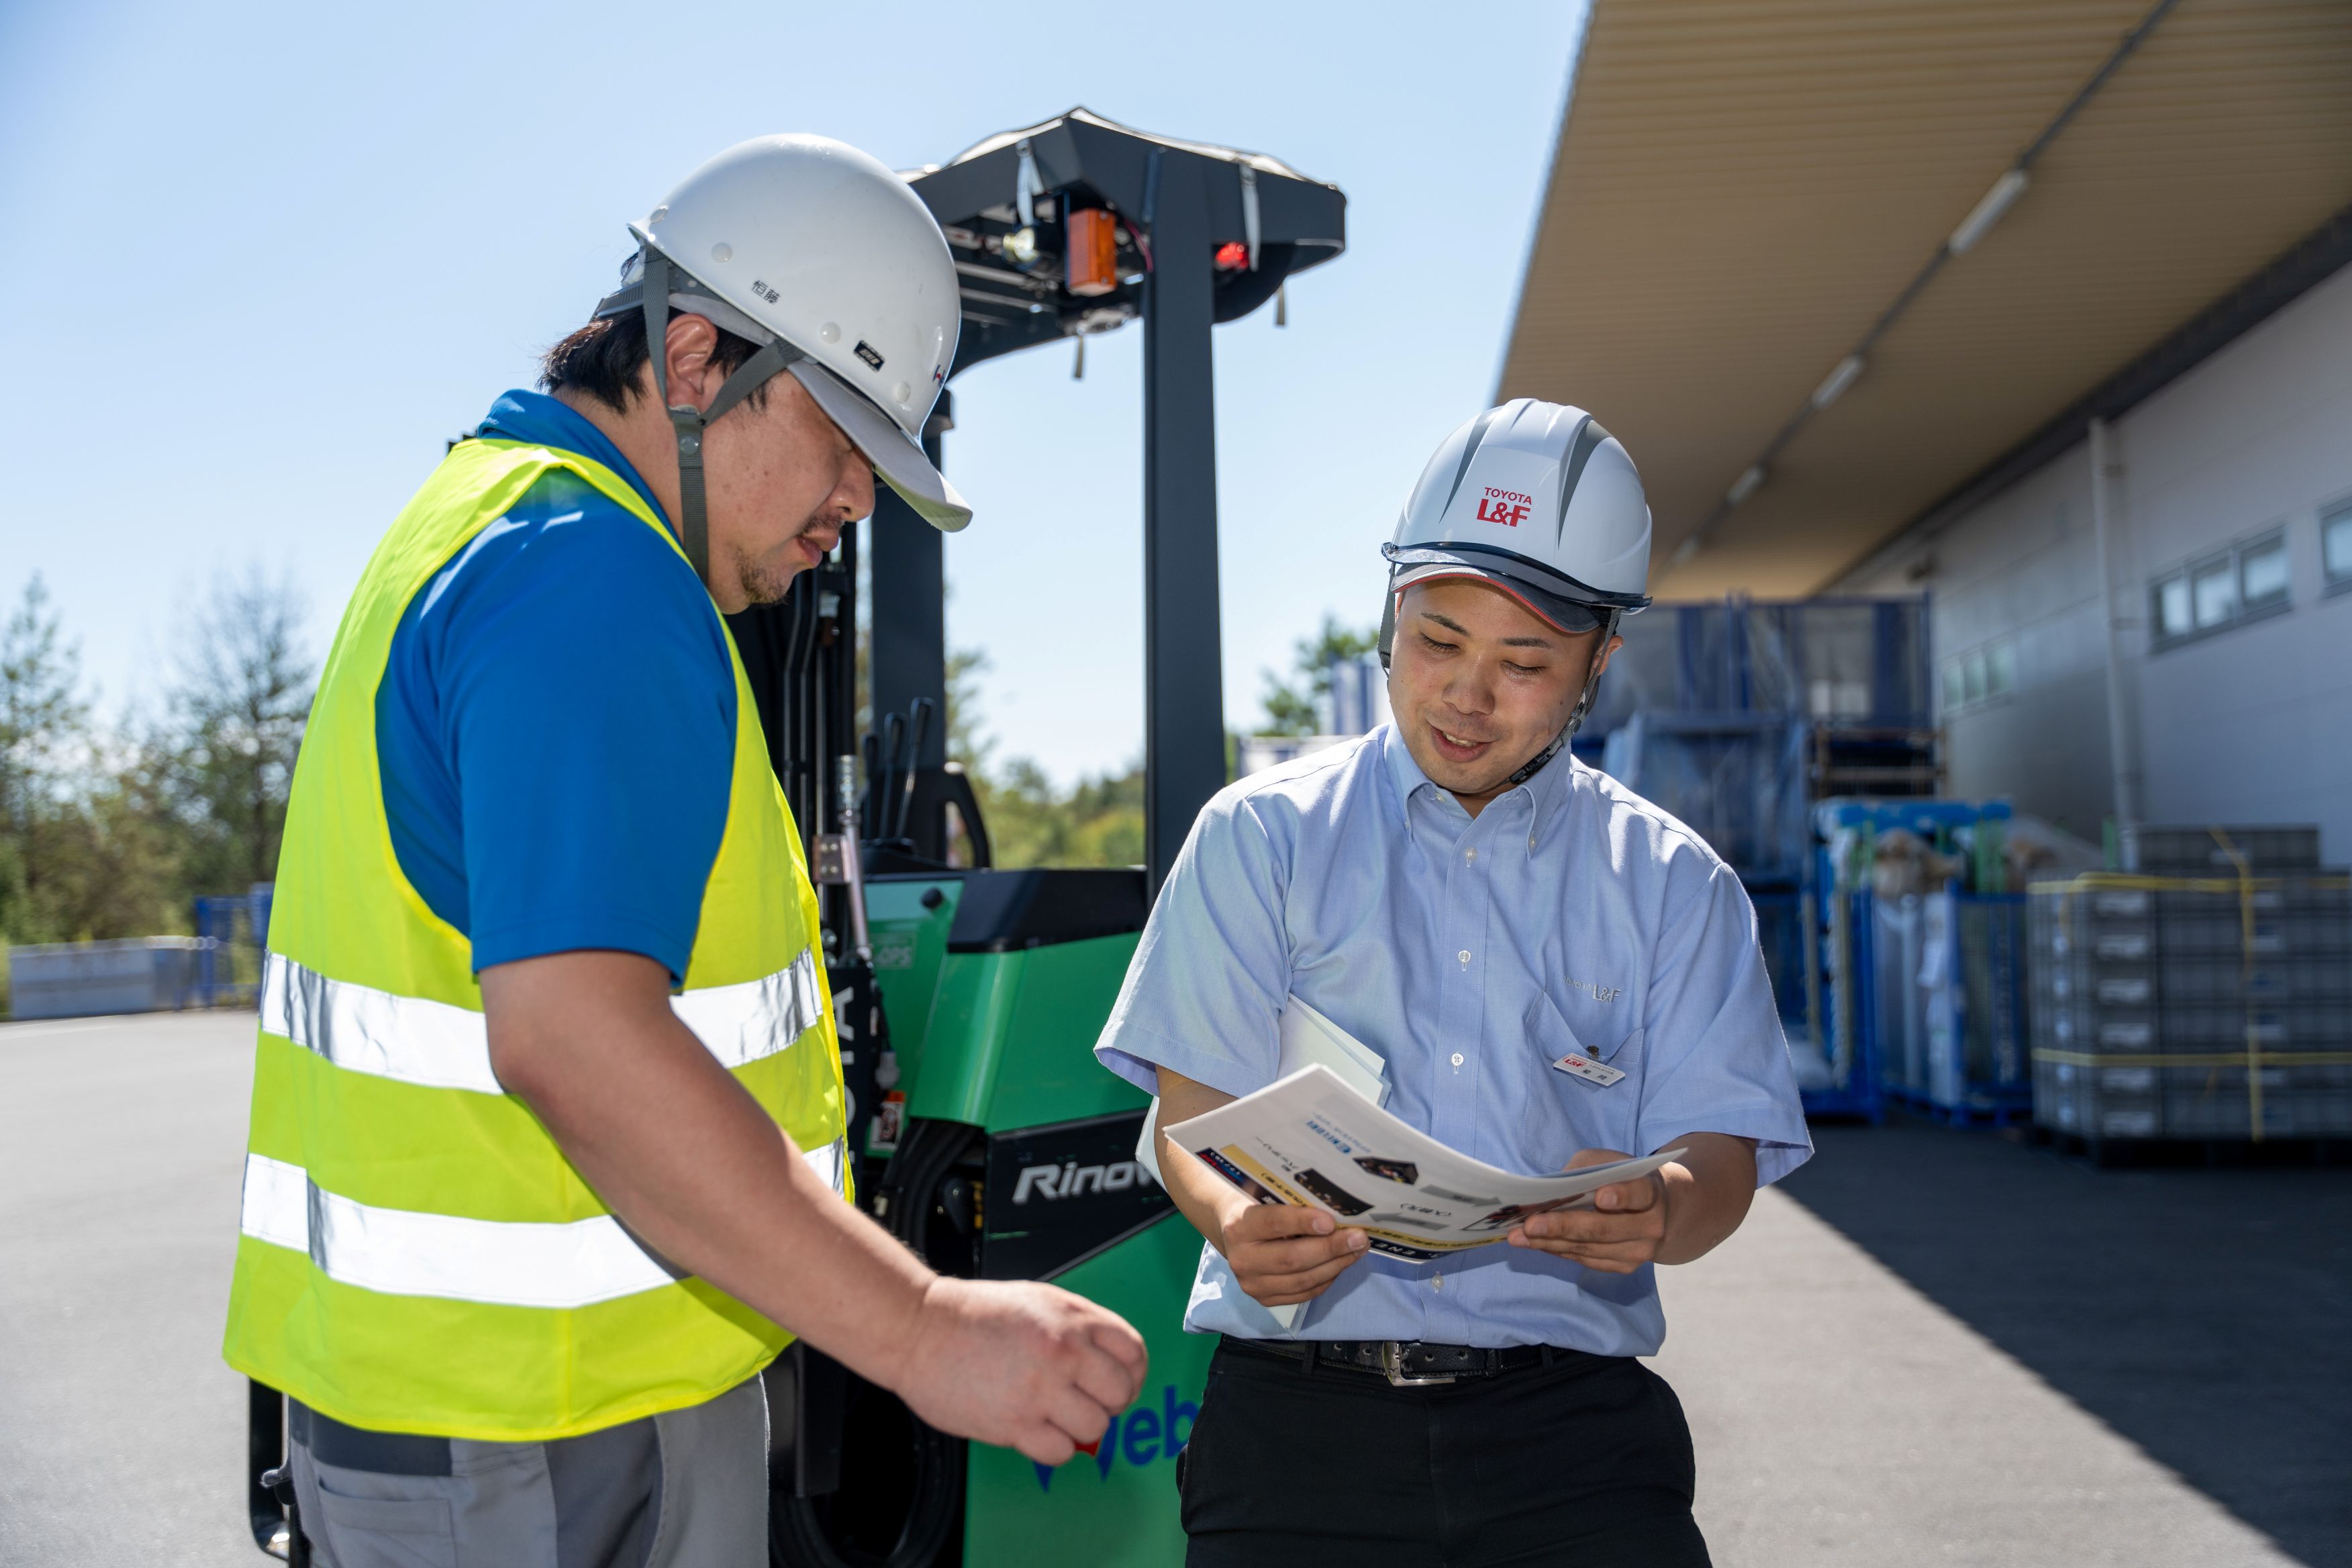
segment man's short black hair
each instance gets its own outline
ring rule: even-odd
[[[555,343],[543,356],[539,385],[551,394],[568,390],[591,397],[618,414],[626,414],[648,360],[643,311],[634,310],[589,322]],[[712,361],[730,374],[758,353],[758,345],[713,324],[718,335]],[[764,400],[765,385],[752,391],[748,400],[756,406]],[[688,313],[672,309],[670,320]]]

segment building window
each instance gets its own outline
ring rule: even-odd
[[[2330,591],[2352,588],[2352,501],[2346,501],[2323,513],[2320,519],[2324,567]]]
[[[2159,640],[2169,640],[2186,637],[2194,629],[2188,578],[2183,574],[2160,582],[2156,588],[2157,608],[2156,621]]]
[[[2150,587],[2152,642],[2159,649],[2284,611],[2290,606],[2290,574],[2284,530],[2273,529],[2156,579]],[[2347,526],[2344,552],[2352,556],[2352,526]],[[2346,519],[2352,523],[2352,507],[2346,508]]]
[[[2202,563],[2189,572],[2197,630],[2212,630],[2228,625],[2235,618],[2238,606],[2235,563],[2227,556]]]
[[[2004,696],[2014,689],[2016,679],[2016,652],[2013,641],[2004,638],[1974,648],[1946,661],[1942,670],[1943,706],[1947,713],[1963,711]]]
[[[2242,548],[2238,556],[2240,571],[2239,595],[2242,615],[2252,615],[2285,604],[2288,597],[2289,577],[2286,546],[2283,534],[2275,534],[2267,539]]]

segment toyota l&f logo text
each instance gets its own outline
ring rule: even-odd
[[[1477,520],[1516,527],[1525,521],[1534,503],[1531,496],[1487,486],[1476,507]]]

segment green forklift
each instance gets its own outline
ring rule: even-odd
[[[1265,156],[1139,132],[1078,108],[907,175],[949,237],[964,315],[952,376],[982,361],[1140,321],[1144,337],[1145,865],[1139,868],[995,869],[981,803],[947,754],[943,540],[892,493],[780,603],[730,617],[783,790],[804,833],[824,912],[860,1205],[941,1272],[970,1278],[1048,1279],[1119,1312],[1147,1339],[1148,1384],[1094,1448],[1056,1469],[928,1428],[894,1396],[797,1342],[766,1373],[772,1427],[772,1562],[778,1568],[1104,1568],[1181,1563],[1175,1462],[1197,1415],[1212,1343],[1181,1331],[1201,1242],[1135,1154],[1149,1101],[1091,1057],[1156,892],[1199,809],[1226,780],[1218,618],[1212,328],[1282,301],[1284,280],[1344,249],[1345,195]],[[307,1555],[284,1504],[258,1480],[284,1454],[283,1398],[254,1384],[249,1427],[250,1514],[256,1543],[279,1558]],[[861,546],[869,550],[868,687],[875,728],[859,736],[857,586]],[[934,462],[952,422],[953,390],[943,389],[924,436]],[[996,497],[982,526],[1014,527],[1015,497]]]

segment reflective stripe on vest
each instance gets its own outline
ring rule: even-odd
[[[492,1070],[484,1015],[470,1009],[329,978],[273,952],[265,958],[259,1009],[260,1027],[316,1053],[341,1068],[425,1086],[494,1094],[505,1093]],[[782,1051],[822,1022],[823,1009],[814,953],[805,947],[787,967],[757,980],[685,992],[671,997],[673,1009],[722,1067],[732,1069]]]
[[[645,1249],[613,1216],[604,1215],[566,1223],[498,1222],[373,1206],[319,1189],[299,1165],[248,1153],[241,1209],[241,1230],[248,1237],[308,1254],[316,1268],[338,1282],[387,1294],[434,1297],[509,1306],[577,1309],[671,1284],[677,1277]],[[838,1194],[844,1188],[845,1142],[802,1156]]]

